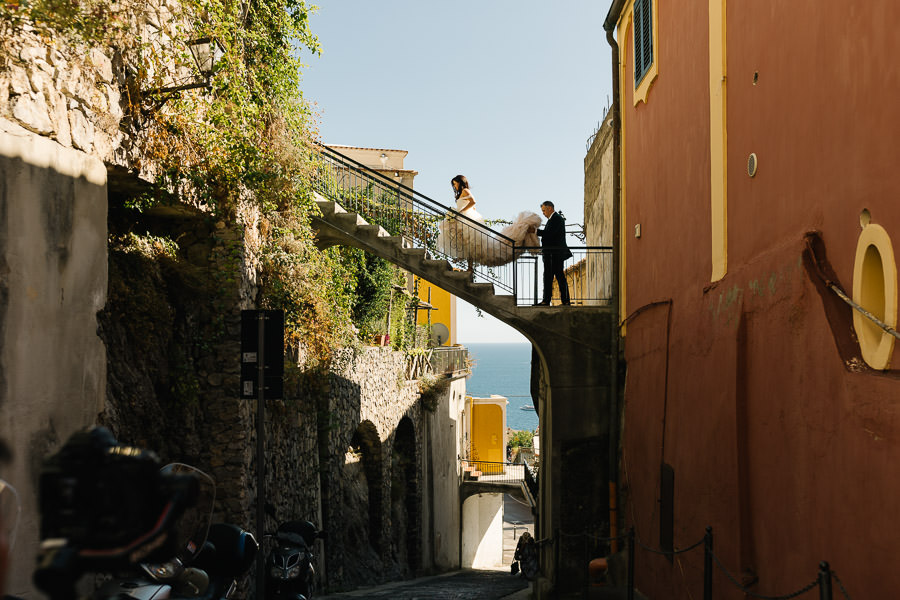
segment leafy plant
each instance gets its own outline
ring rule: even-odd
[[[513,448],[524,447],[529,448],[533,447],[533,442],[534,432],[521,430],[523,431],[515,431],[508,441],[508,447]]]
[[[424,408],[430,412],[435,412],[439,403],[441,397],[446,393],[450,386],[451,381],[449,377],[442,375],[425,375],[419,379],[418,383],[419,387],[420,399]]]

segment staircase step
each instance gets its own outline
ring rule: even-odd
[[[473,292],[479,295],[494,294],[494,284],[485,282],[477,282],[470,284],[469,289]]]
[[[426,250],[423,248],[401,248],[401,252],[405,255],[411,257],[417,257],[421,259],[424,259],[426,255]]]
[[[453,270],[447,272],[444,276],[451,279],[458,281],[465,282],[471,282],[472,274],[467,271]]]
[[[315,201],[323,216],[328,217],[338,213],[345,213],[346,211],[336,202],[328,200],[316,192],[315,197]]]
[[[423,262],[425,267],[430,268],[441,271],[448,271],[452,269],[452,268],[448,261],[441,259],[436,259],[426,258]]]
[[[340,223],[342,227],[348,228],[353,227],[358,227],[369,224],[357,213],[336,213],[331,220]]]
[[[378,237],[390,237],[390,234],[380,225],[367,224],[358,226],[358,230],[364,233]]]

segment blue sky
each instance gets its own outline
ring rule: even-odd
[[[513,218],[521,209],[537,211],[541,202],[550,199],[566,214],[569,223],[583,223],[583,163],[587,140],[602,119],[611,98],[610,51],[602,26],[610,1],[558,0],[552,3],[529,0],[434,1],[410,0],[321,0],[309,23],[322,44],[322,57],[304,54],[303,92],[319,114],[319,134],[324,143],[408,150],[404,166],[417,171],[415,189],[444,204],[453,204],[449,181],[457,172],[467,175],[479,212],[487,218]],[[458,300],[458,343],[526,341],[518,333],[488,315],[479,318],[471,306]]]

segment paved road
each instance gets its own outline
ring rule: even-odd
[[[390,598],[394,600],[497,600],[528,588],[528,582],[519,577],[510,575],[509,571],[473,570],[463,570],[448,574],[411,580],[368,589],[325,596],[328,600],[353,600],[361,598]]]
[[[464,570],[436,576],[392,583],[377,587],[319,597],[330,600],[349,600],[363,598],[388,598],[400,600],[497,600],[503,598],[509,600],[530,598],[530,583],[523,578],[511,575],[509,570],[518,538],[525,530],[534,533],[534,518],[529,507],[519,499],[504,494],[503,551],[503,564],[497,566],[497,570]]]

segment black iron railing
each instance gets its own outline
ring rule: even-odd
[[[536,468],[533,468],[527,464],[524,464],[524,480],[533,498],[537,499],[539,488]]]
[[[312,181],[315,190],[348,211],[358,213],[369,223],[383,227],[389,234],[403,238],[409,247],[426,249],[429,257],[446,259],[459,269],[472,269],[474,280],[493,283],[496,293],[513,295],[519,305],[533,304],[541,299],[542,291],[543,267],[539,248],[517,246],[511,238],[440,203],[330,148],[321,146],[315,151]],[[574,256],[566,262],[567,276],[571,276],[570,293],[573,304],[594,305],[607,305],[612,294],[611,286],[603,281],[604,274],[612,273],[612,247],[569,247]]]

